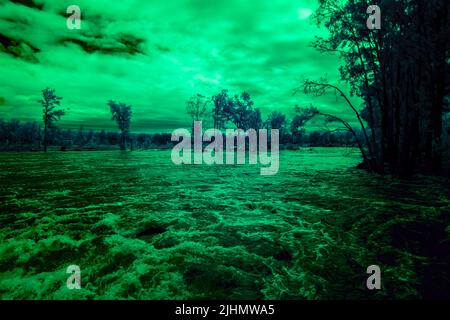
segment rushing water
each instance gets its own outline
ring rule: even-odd
[[[449,187],[447,181],[436,178],[418,178],[404,183],[353,169],[360,160],[357,150],[338,148],[316,148],[281,152],[279,173],[274,176],[261,176],[257,165],[173,165],[170,159],[170,151],[31,153],[0,153],[0,297],[4,299],[17,298],[45,299],[108,298],[162,299],[202,298],[320,299],[335,298],[410,298],[448,295],[449,203]],[[383,289],[374,293],[366,289],[366,268],[373,263],[382,268]],[[81,269],[82,290],[69,290],[66,286],[66,267],[77,264]]]

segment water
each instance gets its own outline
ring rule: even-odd
[[[274,176],[261,176],[258,165],[176,166],[171,163],[169,151],[35,153],[0,153],[0,298],[7,299],[228,299],[418,298],[447,293],[448,246],[449,188],[447,181],[436,178],[421,178],[400,182],[353,169],[361,161],[356,149],[316,148],[281,152],[279,173]],[[373,263],[381,266],[383,277],[383,290],[373,292],[366,289],[366,268]],[[66,268],[70,265],[81,266],[82,290],[68,290]]]

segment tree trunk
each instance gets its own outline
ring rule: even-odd
[[[45,121],[44,124],[44,142],[43,140],[44,144],[44,152],[47,152],[47,142],[48,144],[47,135],[47,121]]]
[[[123,132],[122,130],[121,135],[120,150],[126,150],[126,136],[124,130]]]

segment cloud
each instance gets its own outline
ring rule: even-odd
[[[65,38],[59,40],[59,43],[66,46],[68,44],[75,44],[82,48],[82,50],[89,54],[91,53],[114,54],[127,54],[131,55],[140,54],[144,54],[144,53],[141,47],[145,40],[131,35],[118,34],[117,36],[108,38],[93,38],[93,37],[85,39]]]

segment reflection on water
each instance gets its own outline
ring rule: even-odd
[[[170,160],[170,151],[35,153],[0,153],[1,205],[0,228],[0,298],[126,298],[149,299],[212,298],[320,299],[333,298],[412,298],[448,296],[449,236],[449,183],[439,178],[420,178],[401,182],[352,169],[360,160],[357,150],[340,148],[316,148],[281,152],[279,174],[261,177],[259,167],[254,165],[189,165],[175,166]],[[376,293],[365,288],[366,269],[371,263],[381,266],[383,289]],[[66,289],[66,266],[78,264],[82,272],[82,290]]]

